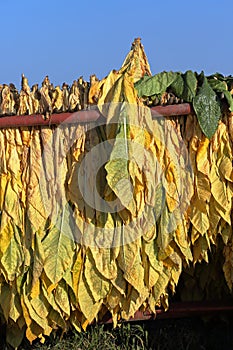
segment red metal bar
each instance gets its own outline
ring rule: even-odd
[[[96,121],[100,115],[99,111],[95,110],[84,110],[72,113],[67,113],[53,114],[46,120],[43,115],[37,115],[15,116],[9,116],[0,118],[0,128],[16,127],[27,126],[52,125],[54,124],[57,125],[62,123],[66,124],[79,123],[84,123],[90,121]]]
[[[233,302],[226,302],[224,303],[219,301],[215,301],[211,302],[206,301],[204,302],[175,302],[170,305],[168,311],[164,311],[163,309],[157,309],[156,314],[147,311],[143,312],[138,310],[133,317],[131,317],[129,321],[133,322],[134,321],[141,321],[157,319],[166,319],[183,318],[206,315],[215,314],[226,312],[233,312]],[[105,317],[101,323],[112,323],[112,319],[109,313],[109,317]]]
[[[15,116],[8,116],[0,118],[0,128],[18,127],[25,126],[54,125],[58,125],[62,123],[66,124],[79,123],[83,123],[88,122],[95,121],[101,116],[97,108],[96,109],[84,110],[72,113],[67,113],[53,114],[46,120],[43,115],[37,115]],[[156,106],[151,108],[152,117],[161,116],[167,116],[186,115],[192,112],[191,104],[185,103],[183,104],[172,105],[162,106]]]
[[[161,116],[170,116],[187,115],[191,113],[192,111],[191,105],[188,103],[185,103],[181,104],[169,105],[163,106],[159,106],[151,107],[151,109],[152,117]]]

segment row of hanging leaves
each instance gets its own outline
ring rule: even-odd
[[[203,132],[194,114],[176,119],[164,119],[152,120],[150,110],[143,105],[134,86],[145,76],[150,75],[150,69],[140,40],[136,40],[120,71],[113,71],[102,81],[93,86],[90,93],[99,96],[98,108],[106,118],[106,125],[85,127],[81,125],[72,126],[8,129],[0,131],[0,184],[1,188],[0,207],[1,216],[0,247],[0,305],[1,321],[7,324],[7,341],[14,347],[18,347],[25,333],[30,343],[39,338],[43,342],[46,336],[58,328],[65,331],[72,327],[81,330],[95,320],[100,320],[109,310],[116,325],[119,319],[129,319],[138,309],[155,311],[158,305],[168,308],[168,289],[174,292],[183,266],[203,260],[208,261],[208,254],[212,244],[217,244],[217,237],[223,237],[225,260],[224,271],[228,285],[232,289],[232,184],[233,180],[232,157],[232,116],[226,109],[218,123],[217,130],[210,141]],[[106,142],[108,146],[90,157],[85,157]],[[101,198],[109,205],[109,210],[104,211],[101,205]],[[120,210],[113,210],[116,200],[120,202]],[[103,164],[96,173],[96,164]],[[109,146],[111,151],[106,157]]]

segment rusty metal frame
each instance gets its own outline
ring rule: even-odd
[[[52,114],[49,118],[45,118],[43,115],[39,114],[34,115],[14,116],[6,116],[0,118],[0,128],[24,127],[35,126],[43,126],[58,125],[62,123],[66,124],[81,123],[97,121],[101,115],[97,107],[93,107],[93,108],[72,113],[66,113]],[[186,115],[192,112],[191,104],[187,103],[172,105],[161,106],[157,106],[150,108],[151,110],[152,118],[155,118],[159,116],[171,116]]]

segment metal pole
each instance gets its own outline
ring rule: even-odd
[[[96,106],[95,109],[85,110],[80,111],[72,113],[65,113],[53,114],[46,120],[43,115],[36,115],[14,116],[8,116],[0,118],[0,129],[2,128],[30,126],[38,126],[42,125],[46,126],[54,125],[58,125],[62,123],[67,124],[80,123],[84,123],[88,122],[95,121],[100,117],[100,113]],[[186,115],[192,112],[191,104],[187,103],[182,104],[162,106],[156,106],[151,108],[152,118],[156,118],[156,116],[173,116]]]

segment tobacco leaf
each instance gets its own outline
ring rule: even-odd
[[[10,345],[15,349],[17,349],[23,340],[24,336],[24,328],[26,327],[21,328],[18,324],[12,321],[10,322],[9,323],[6,332],[6,342]]]
[[[72,226],[70,226],[70,215],[69,208],[65,207],[58,213],[56,225],[52,227],[47,235],[42,242],[42,244],[44,251],[44,270],[46,274],[52,283],[56,283],[60,281],[67,269],[70,269],[72,264],[72,260],[74,253],[74,238],[72,232]]]
[[[88,249],[86,253],[85,259],[84,270],[85,279],[89,287],[91,293],[95,302],[98,302],[106,297],[110,289],[110,281],[107,279],[97,270],[95,262],[91,253],[90,249]]]
[[[167,72],[164,71],[155,75],[152,77],[144,77],[135,84],[135,88],[137,91],[139,97],[146,96],[151,96],[157,94],[159,94],[165,92],[168,87],[174,82],[177,77],[177,73],[171,72],[173,71]]]
[[[183,96],[184,87],[185,83],[182,75],[178,73],[176,78],[172,83],[170,87],[171,90],[175,95],[176,96],[180,98],[184,97]]]
[[[68,291],[68,287],[63,278],[60,282],[59,280],[58,286],[56,287],[55,296],[55,301],[60,308],[64,313],[65,315],[70,316],[70,303]]]
[[[233,111],[233,99],[232,95],[229,91],[225,90],[227,91],[223,91],[225,98],[227,100],[229,107],[229,109],[232,113]]]
[[[207,79],[204,77],[204,81],[196,96],[194,97],[193,102],[193,106],[198,118],[199,124],[203,132],[209,139],[213,136],[217,129],[219,120],[221,115],[221,111],[220,106],[215,93],[208,83]]]
[[[88,323],[90,323],[96,318],[102,304],[102,300],[95,302],[83,272],[82,271],[80,278],[78,288],[78,299],[80,307],[80,308]],[[83,320],[82,326],[86,324]]]
[[[14,233],[9,242],[9,244],[1,259],[1,263],[4,268],[6,275],[6,279],[9,281],[14,281],[14,280],[18,274],[19,276],[22,272],[21,268],[24,260],[24,256],[21,243],[21,236],[22,236],[21,232],[17,226],[13,224],[13,229]]]
[[[183,74],[184,84],[184,86],[182,96],[183,100],[191,103],[196,95],[197,84],[198,82],[195,73],[190,70],[187,71],[187,72]]]

